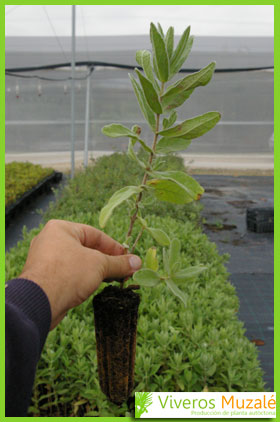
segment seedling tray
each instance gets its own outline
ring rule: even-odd
[[[34,187],[26,192],[19,198],[14,202],[5,208],[5,226],[7,227],[15,216],[24,210],[26,206],[27,206],[38,196],[42,194],[50,191],[53,184],[59,183],[62,178],[62,172],[54,172],[48,176],[43,179]]]
[[[272,207],[266,208],[248,208],[246,213],[247,229],[251,231],[259,233],[272,232],[274,231],[274,210]]]

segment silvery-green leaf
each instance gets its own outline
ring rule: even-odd
[[[139,284],[143,286],[149,287],[153,287],[157,285],[161,280],[159,275],[154,271],[150,269],[140,269],[140,270],[134,273],[133,276],[133,280]]]
[[[143,149],[152,154],[154,154],[153,150],[144,142],[146,141],[144,141],[137,136],[139,136],[141,132],[139,132],[139,126],[136,125],[132,126],[131,131],[135,133],[135,137],[131,138],[135,140],[134,145],[136,141],[139,142]]]
[[[190,26],[188,26],[183,33],[180,39],[172,56],[171,65],[175,63],[182,54],[185,49],[187,42],[189,38],[190,30],[191,29]]]
[[[173,278],[175,281],[186,280],[191,279],[196,277],[207,269],[207,267],[203,266],[191,266],[193,267],[186,268],[176,272],[177,273],[173,274]]]
[[[154,56],[157,68],[158,77],[162,82],[166,82],[168,80],[169,74],[169,60],[165,44],[164,39],[160,33],[158,31],[156,27],[153,23],[151,23],[150,30],[150,37],[153,48]]]
[[[162,254],[163,260],[163,266],[165,274],[169,274],[170,273],[169,262],[169,251],[164,248],[163,248],[162,252],[163,256]]]
[[[178,288],[178,287],[171,278],[167,278],[169,279],[165,279],[166,284],[168,288],[172,291],[172,293],[180,299],[183,303],[186,308],[187,302],[187,298],[185,293]]]
[[[131,159],[135,161],[144,169],[146,169],[146,165],[143,161],[139,159],[135,153],[134,148],[133,150],[134,145],[137,140],[135,139],[130,139],[129,141],[127,154]]]
[[[218,112],[209,112],[202,115],[197,116],[191,119],[186,120],[180,124],[172,128],[160,131],[159,134],[165,137],[180,137],[186,139],[193,139],[203,135],[210,130],[217,124],[221,117],[221,114]]]
[[[169,250],[169,270],[171,274],[173,271],[173,267],[180,259],[180,253],[181,245],[179,239],[175,238],[173,239],[172,239]]]
[[[176,95],[169,98],[168,97],[168,101],[164,100],[162,102],[162,106],[164,113],[168,113],[169,112],[175,108],[177,108],[183,104],[190,96],[194,90],[195,89],[189,89],[191,90],[186,90],[181,92]]]
[[[101,228],[104,228],[114,209],[123,202],[132,196],[141,192],[142,188],[138,186],[127,186],[115,192],[108,202],[102,209],[100,212],[99,219],[99,224]]]
[[[204,190],[197,181],[187,174],[187,173],[179,171],[167,171],[161,172],[157,171],[153,173],[158,177],[159,177],[161,182],[169,182],[169,184],[151,183],[154,179],[148,181],[148,184],[156,189],[156,196],[157,194],[157,190],[167,191],[162,193],[162,195],[167,196],[172,194],[176,196],[178,201],[185,201],[183,202],[177,202],[175,203],[185,203],[200,199],[201,195],[203,194]],[[173,187],[172,183],[177,184],[177,189]],[[182,198],[178,197],[182,194]],[[164,200],[169,200],[167,199],[161,199]],[[169,202],[174,202],[176,201],[172,201]]]
[[[149,187],[154,189],[154,193],[157,199],[163,201],[179,204],[186,204],[192,202],[194,199],[184,187],[179,183],[173,180],[165,179],[152,179],[147,182],[147,184]]]
[[[137,138],[137,141],[140,143],[144,150],[145,150],[151,154],[154,154],[153,150],[141,139],[139,138]]]
[[[153,67],[155,74],[159,81],[160,79],[160,77],[158,69],[155,55],[152,56],[153,63]]]
[[[157,251],[155,247],[152,247],[148,249],[146,255],[144,262],[144,267],[152,270],[156,272],[157,271],[159,266],[157,258]]]
[[[181,266],[181,263],[178,261],[174,263],[172,267],[172,277],[175,281],[175,278],[173,278],[173,275],[180,270]]]
[[[184,32],[181,37],[176,48],[173,53],[170,63],[170,77],[171,77],[179,71],[182,65],[185,61],[190,51],[192,46],[193,38],[189,37],[190,31],[190,25]]]
[[[178,107],[188,98],[195,88],[207,85],[210,81],[212,77],[213,73],[215,69],[215,62],[212,62],[207,66],[199,71],[189,75],[181,79],[174,84],[170,86],[162,96],[161,99],[164,109],[169,109],[173,108]]]
[[[172,138],[162,137],[157,143],[156,148],[156,152],[160,154],[164,154],[172,152],[182,151],[186,149],[190,144],[191,140],[180,138]]]
[[[164,33],[162,27],[160,23],[157,23],[158,27],[158,30],[161,35],[163,38],[164,40]]]
[[[157,92],[159,92],[159,86],[154,76],[154,75],[151,62],[151,54],[149,51],[145,50],[138,50],[136,54],[136,59],[137,61],[143,69],[147,78],[151,81],[153,85]]]
[[[115,123],[104,126],[102,129],[102,132],[103,134],[113,138],[131,136],[135,136],[135,132],[134,134],[130,129],[126,127],[121,124],[113,124]]]
[[[176,122],[177,118],[177,114],[175,110],[174,110],[169,114],[171,115],[167,118],[164,118],[163,121],[163,127],[164,129],[168,129],[170,127]]]
[[[131,74],[129,74],[135,94],[137,98],[139,105],[144,117],[149,124],[153,131],[154,133],[156,129],[156,119],[154,114],[146,100],[144,93],[138,83],[135,79]]]
[[[174,27],[171,26],[168,30],[166,34],[165,41],[166,46],[169,59],[171,60],[173,52],[174,42]]]
[[[147,223],[145,219],[144,219],[140,216],[138,214],[137,218],[143,227],[146,228],[147,227]]]
[[[171,73],[170,78],[174,76],[182,67],[186,60],[192,48],[194,37],[190,36],[187,42],[187,43],[186,47],[181,57],[180,56],[176,63],[173,64],[172,69],[173,69]]]
[[[154,228],[147,227],[147,231],[149,232],[159,245],[163,246],[167,246],[170,244],[170,240],[169,237],[163,230]]]
[[[145,97],[150,107],[155,113],[160,114],[162,113],[162,108],[159,99],[158,95],[151,81],[146,78],[138,69],[135,69],[140,81]]]

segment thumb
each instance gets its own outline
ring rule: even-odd
[[[117,279],[122,279],[126,277],[130,276],[135,272],[140,269],[142,265],[142,261],[138,256],[129,254],[125,255],[114,256],[106,255],[106,260],[104,270],[104,275],[105,275],[104,279],[108,280]]]

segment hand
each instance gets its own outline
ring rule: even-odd
[[[52,315],[51,329],[55,327],[66,314],[68,310],[82,303],[95,291],[104,280],[117,280],[130,276],[141,267],[141,259],[135,255],[124,255],[124,247],[103,232],[88,225],[59,220],[50,220],[39,234],[32,240],[27,259],[20,277],[28,279],[38,284],[44,291],[49,299]]]

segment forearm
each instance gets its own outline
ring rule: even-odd
[[[6,379],[6,416],[25,416],[30,402],[35,374],[38,361],[50,327],[51,319],[51,314],[49,302],[47,297],[43,290],[36,284],[29,280],[23,279],[16,279],[9,282],[5,289],[6,297]]]

